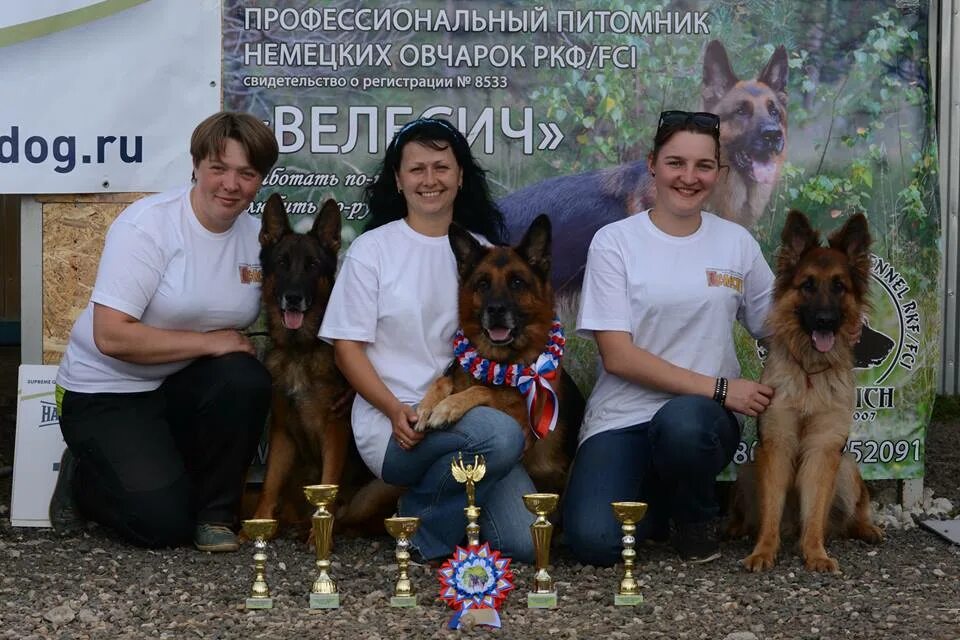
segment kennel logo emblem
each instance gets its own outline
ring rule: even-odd
[[[917,302],[910,295],[910,285],[894,265],[876,254],[871,254],[871,275],[873,279],[871,290],[874,312],[870,319],[865,320],[861,340],[855,351],[857,369],[875,369],[878,373],[871,384],[879,386],[898,369],[908,372],[913,371],[918,364],[922,325]]]

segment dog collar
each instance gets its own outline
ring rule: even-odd
[[[556,317],[552,323],[547,346],[532,365],[495,362],[481,356],[476,348],[464,334],[462,329],[458,329],[453,340],[454,354],[463,370],[477,380],[486,384],[498,386],[510,386],[518,388],[525,400],[530,428],[538,438],[543,438],[556,427],[558,416],[558,400],[556,392],[549,382],[556,379],[559,365],[564,351],[565,339],[561,322]],[[546,395],[546,401],[539,419],[535,416],[535,410],[538,391],[543,391]]]

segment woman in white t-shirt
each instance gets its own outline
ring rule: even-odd
[[[445,119],[421,118],[401,127],[389,145],[378,177],[365,191],[372,219],[365,231],[351,244],[335,283],[319,335],[333,343],[339,367],[358,393],[352,412],[353,433],[361,455],[372,472],[389,483],[407,488],[399,502],[399,514],[420,517],[421,523],[412,541],[422,558],[430,560],[448,556],[465,535],[465,488],[451,477],[450,462],[460,452],[469,461],[478,453],[486,458],[486,475],[476,488],[476,502],[481,508],[481,537],[517,560],[532,561],[533,549],[529,529],[534,517],[524,508],[521,496],[535,490],[520,461],[525,443],[523,427],[504,413],[488,407],[476,407],[450,428],[423,433],[414,429],[417,419],[416,408],[432,381],[442,374],[453,359],[452,341],[458,327],[456,262],[446,234],[453,220],[482,239],[499,243],[504,233],[502,215],[490,198],[483,170],[475,162],[465,137]]]
[[[116,218],[107,234],[90,303],[74,324],[57,376],[58,412],[66,449],[50,508],[51,522],[60,533],[76,530],[81,517],[96,520],[135,544],[150,547],[172,546],[191,541],[202,551],[233,551],[239,546],[234,531],[245,473],[261,436],[269,404],[271,379],[242,331],[258,317],[260,303],[259,221],[245,211],[279,155],[273,132],[252,114],[220,112],[202,121],[192,133],[190,148],[193,164],[193,184],[135,201]]]
[[[662,112],[648,164],[656,186],[654,207],[601,228],[591,241],[583,284],[577,331],[595,338],[604,365],[588,403],[564,507],[565,539],[581,562],[607,566],[620,560],[621,530],[610,509],[610,501],[647,501],[651,507],[637,529],[637,538],[666,539],[671,521],[676,531],[673,543],[686,561],[703,562],[719,558],[715,521],[720,509],[715,494],[715,476],[730,463],[739,441],[740,425],[733,412],[754,417],[765,410],[774,392],[769,386],[741,378],[733,337],[733,323],[738,320],[755,338],[763,337],[774,277],[755,240],[745,228],[700,210],[714,188],[719,172],[719,118],[712,113]]]

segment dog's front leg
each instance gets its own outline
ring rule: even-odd
[[[490,388],[480,385],[474,385],[462,391],[447,397],[434,407],[427,421],[427,427],[434,429],[457,422],[471,409],[477,406],[493,406],[494,394]]]
[[[800,466],[797,475],[797,487],[800,497],[802,531],[800,543],[807,570],[821,572],[839,572],[838,561],[828,556],[824,544],[827,521],[835,494],[837,474],[841,459],[841,450],[847,435],[837,434],[836,421],[844,418],[835,414],[817,418],[808,425],[802,446]]]
[[[253,517],[259,519],[272,519],[276,517],[280,494],[293,468],[297,456],[296,447],[287,427],[287,420],[292,419],[292,414],[286,396],[279,391],[274,391],[273,395],[269,433],[269,446],[266,470],[263,486]]]
[[[434,381],[417,408],[418,420],[414,426],[414,430],[422,432],[427,430],[427,428],[434,428],[429,422],[432,413],[437,406],[453,392],[453,381],[451,377],[447,375],[443,375]]]
[[[742,561],[746,569],[755,572],[772,568],[780,545],[780,529],[785,500],[794,472],[794,462],[798,447],[799,418],[793,410],[769,408],[761,419],[761,443],[757,450],[757,490],[760,518],[758,538],[752,553]]]

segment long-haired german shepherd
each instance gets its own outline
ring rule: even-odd
[[[870,274],[870,238],[865,217],[859,213],[829,237],[829,247],[821,246],[819,233],[812,229],[805,215],[795,210],[788,213],[777,263],[773,306],[768,319],[772,334],[761,381],[776,389],[772,402],[760,418],[756,468],[743,473],[745,480],[755,471],[756,501],[759,511],[759,534],[754,550],[743,562],[748,571],[759,571],[772,567],[779,547],[785,504],[791,509],[799,507],[800,547],[808,570],[836,573],[839,563],[827,555],[824,544],[828,532],[878,543],[883,533],[872,523],[869,493],[852,458],[841,453],[850,433],[855,400],[852,336],[856,334],[862,315],[868,307],[867,297]],[[734,505],[732,533],[750,530],[749,495],[741,495]]]
[[[551,228],[549,219],[542,214],[534,220],[521,242],[515,247],[484,247],[468,232],[455,224],[451,225],[448,237],[457,261],[459,278],[459,315],[462,331],[481,357],[494,362],[529,365],[536,362],[548,344],[555,316],[553,291],[550,281],[551,247]],[[471,408],[482,405],[494,407],[514,417],[525,430],[531,421],[524,399],[517,387],[495,386],[479,382],[454,361],[446,373],[435,381],[418,407],[417,429],[439,428],[457,421]],[[559,414],[556,428],[545,437],[535,441],[525,454],[524,464],[538,490],[559,493],[564,488],[567,471],[575,450],[585,401],[572,380],[559,365],[551,385],[557,393]],[[534,420],[542,414],[547,392],[537,394]]]
[[[784,46],[778,47],[755,79],[739,79],[734,72],[722,42],[715,40],[709,43],[704,52],[701,92],[703,109],[720,116],[721,172],[711,200],[705,208],[750,228],[760,217],[768,204],[786,156],[788,58]],[[555,254],[562,257],[553,267],[553,284],[558,292],[579,289],[590,241],[597,230],[607,224],[652,206],[655,194],[655,185],[649,174],[647,159],[643,158],[611,168],[575,175],[555,177],[512,192],[499,201],[512,237],[517,237],[528,227],[535,212],[548,211],[555,230]]]
[[[335,365],[332,347],[317,337],[335,277],[340,240],[341,216],[336,200],[326,200],[309,233],[297,235],[290,227],[281,197],[273,193],[265,206],[260,236],[263,277],[262,296],[272,345],[265,360],[274,384],[266,474],[254,517],[275,518],[282,505],[284,521],[302,521],[308,508],[302,494],[302,485],[318,483],[339,484],[337,526],[351,526],[384,509],[382,502],[396,504],[397,492],[374,480],[355,449],[348,413],[332,408],[349,393],[349,385]],[[358,495],[360,487],[368,490]]]

